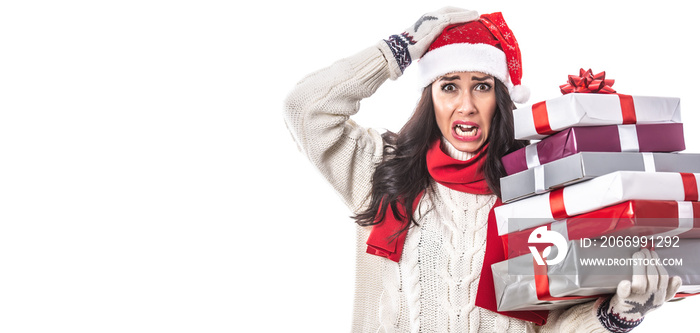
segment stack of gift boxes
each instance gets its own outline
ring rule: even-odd
[[[700,175],[700,154],[676,153],[685,149],[679,98],[633,96],[618,94],[611,88],[613,81],[605,79],[604,73],[596,74],[582,69],[578,76],[569,75],[569,83],[560,87],[565,95],[514,111],[515,133],[517,140],[539,140],[502,158],[508,176],[501,179],[502,205],[495,209],[498,231],[504,241],[506,260],[492,265],[499,311],[554,309],[590,300],[601,295],[614,293],[619,281],[631,278],[633,262],[623,260],[644,247],[653,248],[662,259],[683,261],[682,265],[666,266],[670,275],[680,275],[684,284],[678,295],[700,292],[700,268],[693,253],[700,253],[700,206],[698,202],[698,179]]]

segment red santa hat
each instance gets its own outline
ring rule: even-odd
[[[465,71],[477,71],[492,75],[507,86],[512,100],[518,103],[525,103],[529,98],[529,90],[521,85],[522,71],[522,64],[520,50],[513,33],[507,25],[500,12],[489,14],[484,14],[477,20],[449,26],[435,39],[418,63],[420,70],[420,78],[422,86],[427,86],[441,76],[449,73]]]

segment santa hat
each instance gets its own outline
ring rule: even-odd
[[[420,70],[421,85],[426,86],[445,74],[464,71],[477,71],[492,75],[507,86],[512,100],[518,103],[525,103],[528,99],[530,94],[528,89],[521,85],[522,71],[522,66],[520,50],[513,33],[507,25],[501,13],[497,12],[492,14],[484,14],[477,20],[449,26],[435,39],[418,63]]]

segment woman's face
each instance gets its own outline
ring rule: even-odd
[[[493,76],[479,72],[458,72],[444,75],[436,80],[432,86],[432,94],[436,120],[442,134],[456,149],[465,152],[475,153],[487,140],[491,122],[496,110],[495,80]]]

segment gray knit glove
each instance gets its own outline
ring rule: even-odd
[[[445,7],[437,11],[425,14],[421,18],[399,35],[393,35],[379,43],[380,48],[389,62],[391,79],[397,79],[412,61],[421,58],[429,46],[442,31],[448,25],[476,20],[480,17],[477,12],[454,7]]]
[[[672,298],[681,286],[681,279],[677,275],[669,279],[667,271],[661,264],[657,252],[644,249],[632,255],[636,262],[647,261],[650,265],[634,265],[632,281],[623,280],[618,285],[616,294],[602,303],[598,310],[598,317],[603,325],[611,332],[628,332],[641,323],[645,315]]]

